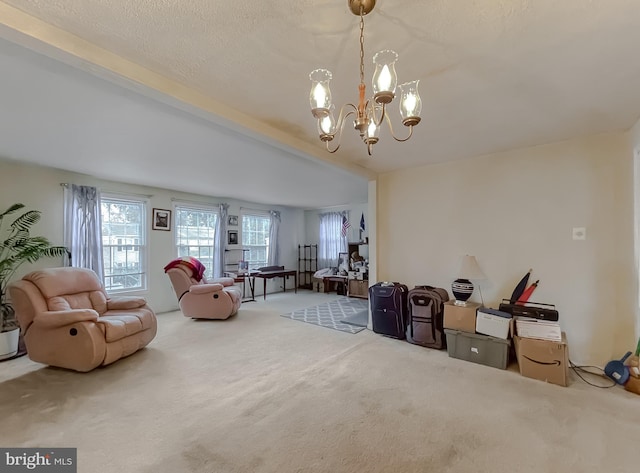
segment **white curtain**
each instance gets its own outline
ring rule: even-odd
[[[225,259],[227,224],[228,212],[229,204],[221,203],[219,206],[219,210],[220,214],[216,225],[214,247],[213,270],[213,277],[218,278],[223,276]]]
[[[272,210],[269,212],[270,216],[269,245],[268,259],[267,264],[269,266],[277,266],[279,259],[279,229],[281,221],[281,216],[279,211]]]
[[[343,213],[338,212],[320,213],[320,228],[318,254],[318,264],[320,269],[338,266],[338,260],[339,252],[347,252],[347,238],[342,236],[342,221]]]
[[[98,188],[86,186],[78,186],[73,184],[64,186],[64,243],[71,253],[71,266],[91,269],[97,274],[101,281],[104,281],[104,270],[102,248],[101,223],[100,216],[100,194]]]

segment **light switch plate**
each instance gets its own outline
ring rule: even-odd
[[[586,228],[584,227],[574,227],[572,231],[573,240],[586,240]]]

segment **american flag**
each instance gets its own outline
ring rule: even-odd
[[[351,226],[351,225],[346,216],[347,215],[343,215],[342,222],[342,230],[341,232],[343,237],[346,237],[348,228]]]

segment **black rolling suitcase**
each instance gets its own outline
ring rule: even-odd
[[[373,331],[379,334],[399,339],[404,339],[406,335],[407,320],[407,299],[408,289],[406,285],[395,282],[379,282],[369,288],[369,296],[371,307]]]
[[[406,339],[411,343],[431,348],[440,349],[446,348],[446,337],[443,326],[444,302],[449,300],[448,292],[442,288],[437,288],[430,286],[417,286],[408,292],[408,322]]]

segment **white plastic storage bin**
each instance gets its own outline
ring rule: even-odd
[[[476,316],[476,332],[482,334],[498,338],[505,339],[509,338],[510,327],[512,319],[512,315],[509,313],[487,308],[478,308]]]

